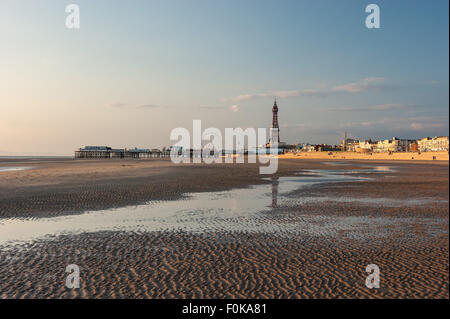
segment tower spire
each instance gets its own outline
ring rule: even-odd
[[[273,144],[275,141],[279,143],[280,141],[279,131],[278,118],[278,108],[277,104],[276,95],[274,99],[274,104],[272,109],[273,117],[271,131],[271,136],[270,140]]]
[[[278,128],[278,108],[276,98],[275,96],[274,104],[272,109],[273,115],[272,127],[274,128]]]

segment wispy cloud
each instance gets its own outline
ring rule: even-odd
[[[255,99],[255,98],[260,96],[260,94],[243,94],[233,97],[224,99],[224,101],[240,102],[250,100]]]
[[[396,88],[396,86],[387,82],[385,78],[379,77],[368,77],[355,82],[343,84],[331,87],[329,86],[323,86],[319,89],[288,90],[272,91],[250,94],[241,94],[236,96],[223,99],[222,102],[233,102],[235,103],[252,100],[259,98],[274,97],[286,98],[299,97],[326,97],[332,94],[342,93],[353,94],[365,92],[373,90],[391,90]]]
[[[441,122],[440,124],[439,122],[429,123],[417,122],[413,122],[410,124],[410,128],[415,131],[426,131],[436,129],[444,128],[446,124]]]
[[[316,90],[310,89],[305,90],[294,90],[276,91],[272,91],[254,94],[244,94],[233,97],[223,99],[222,102],[235,102],[235,103],[252,100],[259,98],[272,98],[276,97],[281,98],[302,97],[300,96],[309,97],[325,97],[327,94],[327,92]]]
[[[162,105],[148,104],[144,104],[142,105],[137,106],[140,108],[160,108],[161,106]]]
[[[385,79],[381,77],[368,77],[357,82],[344,84],[333,87],[331,91],[336,92],[354,93],[358,93],[365,92],[371,90],[377,90],[389,88],[392,88],[392,86],[387,84]]]
[[[110,104],[110,107],[117,108],[124,108],[137,109],[141,108],[142,109],[147,109],[158,108],[162,107],[161,105],[153,104],[145,104],[137,105],[129,103],[114,103]]]
[[[364,128],[375,128],[380,131],[384,130],[407,131],[431,131],[448,127],[448,118],[445,118],[433,116],[425,116],[423,117],[399,117],[391,118],[393,117],[378,119],[378,120],[347,123],[342,123],[338,126],[345,128],[353,128],[355,129],[363,127]]]
[[[381,104],[379,105],[369,106],[365,108],[366,110],[373,111],[390,110],[405,109],[409,107],[413,107],[414,106],[403,104]]]
[[[414,105],[398,104],[393,103],[391,104],[383,104],[367,106],[357,107],[351,107],[331,108],[327,110],[330,111],[338,111],[336,112],[345,111],[357,112],[374,111],[383,111],[394,110],[405,109],[414,107]]]
[[[230,110],[233,112],[238,112],[239,110],[239,106],[237,105],[232,105],[231,107],[230,105]]]
[[[198,107],[199,109],[215,111],[230,111],[234,113],[239,111],[240,109],[238,104],[234,104],[230,106],[200,106]]]
[[[116,108],[121,108],[128,107],[131,105],[127,103],[113,103],[111,104],[110,105],[110,106]]]
[[[440,82],[436,80],[428,80],[430,81],[425,81],[424,84],[429,85],[436,85],[440,84]]]
[[[229,110],[229,108],[225,106],[211,106],[205,105],[207,106],[198,106],[198,109],[206,110],[217,111],[225,111]]]

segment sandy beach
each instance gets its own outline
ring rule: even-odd
[[[425,152],[395,152],[391,153],[383,152],[376,153],[376,152],[365,153],[353,152],[346,152],[340,151],[336,152],[322,151],[316,152],[300,152],[295,154],[289,153],[281,155],[280,158],[294,158],[332,160],[355,160],[388,161],[413,161],[417,162],[424,161],[449,161],[449,151]]]
[[[10,224],[20,228],[23,222],[35,227],[57,223],[79,223],[65,233],[50,232],[45,238],[33,237],[33,227],[24,236],[32,240],[11,242],[0,246],[0,298],[449,298],[449,250],[448,161],[377,161],[292,158],[280,160],[278,173],[270,178],[259,175],[256,164],[190,164],[176,165],[167,160],[18,160],[0,161],[0,167],[11,169],[0,172],[0,230]],[[81,270],[81,289],[67,289],[65,285],[67,264],[78,264]],[[365,285],[367,264],[376,264],[380,267],[381,288],[369,290]],[[94,231],[86,225],[102,219],[106,222]],[[172,217],[174,206],[185,209]],[[146,220],[148,204],[153,220]],[[131,228],[121,228],[115,220],[123,222]]]

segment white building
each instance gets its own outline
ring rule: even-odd
[[[428,137],[418,140],[418,147],[419,151],[423,152],[430,151],[449,151],[449,137],[447,136],[438,136],[440,137],[436,137],[432,138]]]
[[[403,139],[399,139],[393,136],[392,140],[384,140],[378,141],[373,149],[374,152],[405,152],[409,151],[409,145],[414,142],[413,140]]]

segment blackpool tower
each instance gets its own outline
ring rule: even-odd
[[[270,142],[271,146],[273,143],[280,143],[279,129],[278,120],[278,108],[276,99],[275,97],[274,104],[272,110],[273,116],[272,125],[270,129]]]

